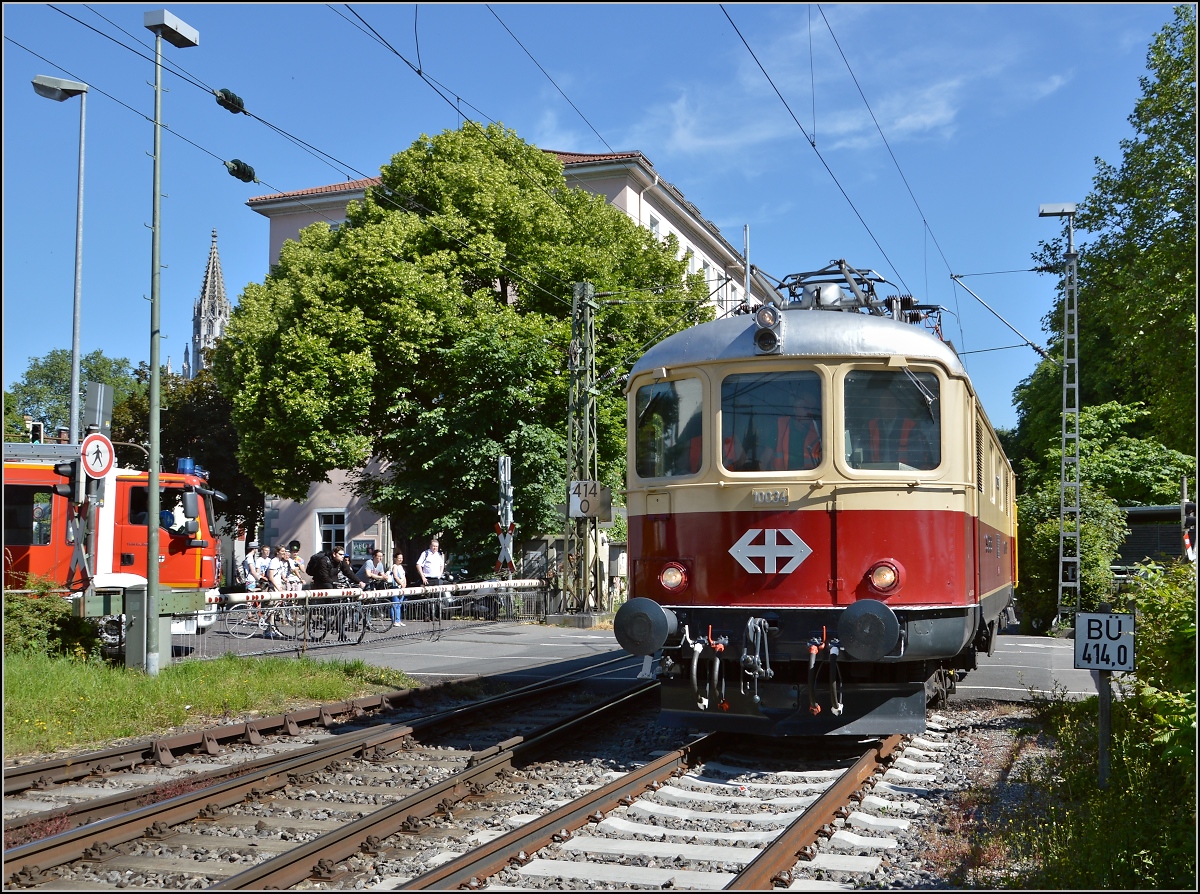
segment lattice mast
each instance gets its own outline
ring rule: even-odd
[[[1080,437],[1079,420],[1080,400],[1078,358],[1077,278],[1077,255],[1073,241],[1074,205],[1064,215],[1067,219],[1068,246],[1065,258],[1063,337],[1063,367],[1060,496],[1059,578],[1057,615],[1062,618],[1065,606],[1073,605],[1075,613],[1080,610]]]
[[[596,381],[594,313],[597,309],[594,286],[589,283],[574,283],[572,300],[572,336],[569,348],[569,365],[570,381],[568,401],[566,524],[564,542],[563,589],[568,611],[591,611],[603,608],[600,584],[593,573],[594,555],[599,533],[598,518],[570,518],[571,482],[598,479],[597,418],[594,386]]]

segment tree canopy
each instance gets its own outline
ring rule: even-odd
[[[557,527],[554,505],[564,500],[566,399],[573,283],[590,281],[598,292],[619,292],[619,301],[600,301],[596,316],[597,368],[623,370],[651,343],[707,314],[702,276],[690,276],[674,236],[661,241],[599,196],[568,187],[559,161],[500,125],[481,126],[468,120],[460,130],[421,137],[382,168],[382,183],[350,208],[347,221],[337,230],[318,222],[283,247],[279,262],[263,283],[248,285],[213,357],[213,370],[231,403],[242,469],[265,492],[300,500],[333,469],[360,470],[359,487],[404,532],[417,537],[441,531],[460,553],[495,552],[496,458],[511,455],[518,521],[528,535]],[[624,471],[624,401],[612,387],[600,396],[599,447],[603,479],[617,485]],[[382,475],[363,472],[372,458],[386,464]]]
[[[1151,411],[1138,419],[1134,433],[1156,439],[1171,450],[1196,455],[1196,8],[1176,6],[1174,19],[1156,34],[1147,54],[1148,75],[1140,79],[1142,94],[1129,118],[1135,136],[1121,141],[1122,159],[1118,167],[1097,158],[1092,190],[1078,207],[1078,337],[1081,407],[1115,401],[1126,405],[1143,404]],[[1046,360],[1014,392],[1019,414],[1017,449],[1023,457],[1039,458],[1046,442],[1059,436],[1061,406],[1061,368]],[[1060,269],[1066,244],[1062,238],[1043,244],[1034,257],[1038,263]],[[1060,358],[1062,351],[1062,299],[1043,320]]]
[[[71,352],[67,349],[52,349],[43,358],[30,358],[28,368],[20,381],[13,385],[10,393],[18,416],[27,414],[47,425],[47,430],[52,431],[59,427],[70,428],[70,410]],[[128,397],[137,387],[130,361],[125,358],[109,358],[99,349],[80,356],[80,388],[79,406],[82,413],[85,403],[85,382],[95,382],[112,386],[114,406]]]

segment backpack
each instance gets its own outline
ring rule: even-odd
[[[316,578],[323,567],[327,567],[329,563],[329,558],[325,552],[321,551],[312,555],[305,568],[305,573],[311,578]],[[323,576],[328,578],[328,575]]]

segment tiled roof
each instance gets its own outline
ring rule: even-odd
[[[362,190],[371,186],[378,186],[381,182],[381,177],[373,177],[305,189],[254,197],[248,200],[247,204],[276,199],[310,196]]]
[[[381,177],[367,178],[305,189],[254,197],[248,200],[247,204],[252,206],[256,203],[274,200],[360,191],[369,187],[381,185]],[[613,153],[577,153],[552,150],[544,150],[557,156],[564,166],[593,162],[644,157],[639,151]]]

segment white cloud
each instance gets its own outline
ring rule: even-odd
[[[1071,75],[1066,75],[1054,74],[1039,84],[1033,84],[1031,91],[1031,97],[1035,100],[1039,100],[1048,96],[1056,92],[1071,80]]]

